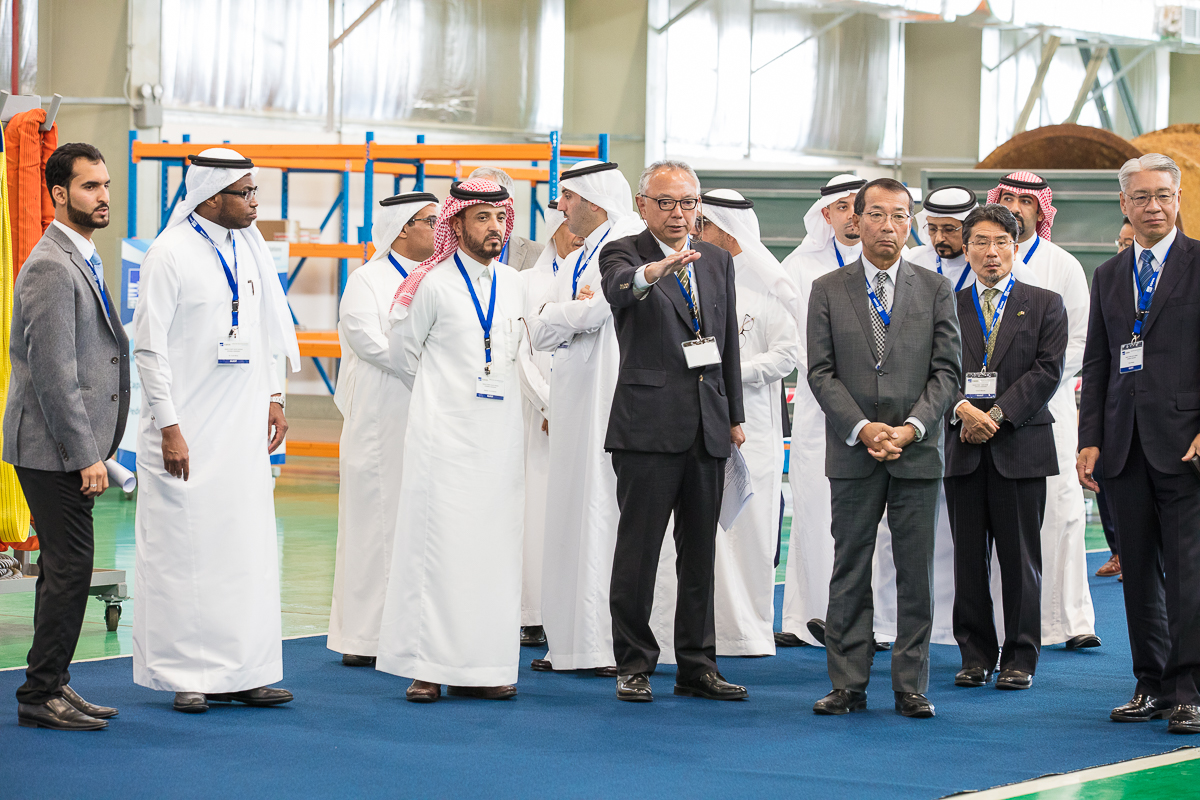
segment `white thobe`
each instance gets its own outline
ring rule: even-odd
[[[478,397],[485,361],[482,326],[465,280],[451,256],[427,272],[404,318],[394,310],[389,338],[393,367],[412,392],[392,563],[380,634],[377,669],[436,684],[491,686],[514,683],[518,676],[524,486],[524,437],[517,357],[524,333],[525,284],[517,272],[503,263],[480,264],[460,249],[458,253],[486,316],[493,279],[497,289],[492,331],[492,378],[502,384],[503,400]]]
[[[799,375],[793,401],[793,419],[789,461],[789,481],[793,497],[793,508],[785,572],[785,586],[781,628],[814,645],[818,644],[806,628],[810,619],[825,620],[834,559],[830,485],[825,473],[826,427],[825,416],[807,382],[807,311],[813,283],[818,278],[840,267],[832,252],[823,262],[805,252],[793,252],[781,264],[799,287],[801,300]],[[896,617],[896,602],[894,566],[891,562],[890,539],[888,535],[878,540],[873,560],[874,628],[878,630]],[[836,241],[836,246],[844,264],[849,265],[861,256],[861,244],[848,247]],[[890,582],[885,576],[890,569]]]
[[[543,426],[549,418],[549,382],[552,359],[551,353],[534,350],[527,341],[520,347],[518,363],[521,379],[525,441],[525,489],[521,621],[521,626],[537,626],[542,624],[542,573],[550,439]],[[531,320],[535,316],[538,299],[548,290],[553,280],[555,259],[543,263],[541,259],[532,267],[519,273],[526,283],[526,299],[525,320]],[[546,247],[552,251],[556,246],[552,240]]]
[[[956,645],[953,630],[953,606],[955,593],[953,537],[949,522],[944,486],[939,483],[939,492],[937,526],[935,531],[932,592],[934,612],[930,643]],[[913,249],[908,257],[912,263],[940,273],[949,280],[954,291],[973,285],[973,274],[964,255],[949,259],[939,257],[933,247],[927,244]],[[894,640],[896,635],[896,618],[894,613],[876,625],[877,636],[883,640]],[[894,586],[895,582],[894,565],[889,562],[876,574],[877,578]],[[886,538],[889,550],[892,543],[886,514],[880,524],[880,540]]]
[[[136,362],[143,390],[137,454],[139,489],[135,526],[136,539],[133,662],[135,683],[158,690],[213,693],[242,691],[282,680],[281,619],[277,539],[268,448],[268,398],[280,390],[263,312],[264,281],[279,280],[273,269],[261,269],[246,233],[237,230],[237,276],[240,297],[238,340],[250,343],[250,364],[217,365],[217,344],[230,333],[232,292],[212,246],[188,224],[179,224],[162,233],[147,251],[142,266],[139,302],[134,317]],[[177,424],[188,446],[190,475],[187,481],[171,476],[163,465],[161,428]],[[229,230],[196,216],[196,220],[219,246],[232,272],[235,263]]]
[[[335,399],[344,419],[339,451],[338,531],[332,601],[327,646],[336,652],[367,656],[376,655],[391,558],[403,464],[403,451],[411,394],[392,367],[389,351],[388,318],[394,295],[404,277],[386,257],[363,265],[349,276],[340,305],[338,331],[343,356]],[[393,253],[405,273],[411,273],[418,263]]]
[[[559,670],[605,667],[615,665],[609,595],[619,513],[616,497],[616,476],[604,444],[619,367],[619,350],[611,310],[601,288],[598,249],[623,234],[607,220],[585,238],[585,244],[562,263],[539,313],[530,322],[530,333],[535,349],[554,352],[550,383],[550,475],[547,496],[542,605],[548,648],[547,659]],[[589,286],[595,294],[588,300],[574,300],[574,286]],[[577,282],[573,273],[582,266]]]
[[[1047,477],[1047,501],[1041,533],[1042,555],[1042,645],[1058,644],[1075,636],[1095,633],[1095,614],[1089,589],[1086,556],[1086,520],[1083,493],[1076,474],[1075,461],[1078,444],[1078,417],[1074,389],[1076,374],[1081,370],[1090,309],[1090,296],[1085,272],[1077,259],[1050,241],[1033,238],[1023,243],[1014,263],[1013,274],[1020,281],[1056,292],[1062,297],[1068,318],[1068,337],[1062,381],[1047,406],[1054,418],[1053,429],[1060,474]],[[1001,617],[997,602],[997,618]]]

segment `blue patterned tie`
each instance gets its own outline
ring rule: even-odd
[[[1148,285],[1153,276],[1154,272],[1152,265],[1153,257],[1152,251],[1148,248],[1142,251],[1140,259],[1140,267],[1138,275],[1139,290],[1144,291]]]
[[[103,281],[103,267],[101,259],[98,252],[94,252],[88,263],[91,268],[94,280],[101,295],[106,316],[110,313],[109,309],[108,298]]]

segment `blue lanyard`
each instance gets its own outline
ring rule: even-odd
[[[695,304],[690,292],[685,289],[682,282],[677,273],[674,274],[682,294],[687,302],[692,317],[694,330],[698,339],[700,337],[700,326],[697,312]],[[692,282],[695,280],[694,273],[688,264],[689,276]]]
[[[867,279],[864,270],[864,278],[870,302],[879,316],[885,328],[890,326],[890,315],[884,307],[872,287],[869,279]]]
[[[598,250],[611,231],[611,226],[604,234],[590,253],[588,254],[586,259],[580,259],[573,273],[572,286],[572,299],[576,298],[578,291],[578,283],[579,279]]]
[[[553,257],[552,266],[553,275],[557,275],[559,267],[557,260],[557,256],[556,253]],[[552,242],[551,246],[555,246]]]
[[[963,287],[967,274],[971,272],[969,265],[965,265],[955,288],[955,292],[960,291]],[[944,275],[942,267],[942,260],[940,256],[935,254],[937,265],[937,271],[940,275]]]
[[[87,262],[94,279],[100,292],[106,318],[110,316],[109,305],[109,299],[100,274],[97,272],[95,264],[89,259]]]
[[[845,264],[842,256],[837,246],[836,240],[835,238],[834,245],[835,253],[838,263],[839,268],[844,268]]]
[[[1023,259],[1023,264],[1027,265],[1040,244],[1040,236],[1035,236],[1034,244],[1031,247]]]
[[[1140,338],[1143,322],[1151,303],[1158,279],[1173,247],[1173,242],[1165,254],[1158,270],[1154,271],[1152,276],[1143,289],[1140,285],[1140,281],[1138,277],[1138,260],[1134,259],[1133,270],[1135,281],[1140,288],[1136,316],[1133,331],[1134,342]]]
[[[397,259],[394,256],[390,251],[388,254],[388,259],[395,269],[400,273],[403,278],[407,278],[408,274]]]
[[[984,356],[981,367],[981,371],[986,372],[987,366],[987,342],[991,340],[992,331],[998,323],[1003,309],[1016,282],[1010,273],[1008,286],[1004,291],[996,308],[993,318],[993,324],[990,326],[986,323],[980,302],[977,284],[972,287],[972,294],[979,321],[984,334]]]
[[[496,302],[496,285],[498,281],[498,274],[492,274],[489,306],[486,317],[474,288],[472,280],[468,275],[457,253],[455,253],[454,260],[466,284],[474,304],[484,335],[485,359],[485,373],[490,374],[491,360],[491,331]]]
[[[212,246],[217,255],[225,274],[232,293],[232,303],[231,307],[232,321],[231,335],[235,335],[239,324],[238,314],[239,310],[239,288],[235,275],[237,271],[236,236],[231,233],[231,238],[234,260],[234,267],[232,272],[216,244],[196,221],[190,213],[187,218],[192,227]]]
[[[508,264],[508,256],[509,242],[510,241],[506,240],[499,255],[497,260],[506,265]]]

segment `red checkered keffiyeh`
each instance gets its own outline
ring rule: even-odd
[[[998,203],[1002,193],[1007,190],[1015,193],[1034,196],[1038,200],[1044,219],[1037,224],[1037,234],[1041,239],[1050,240],[1053,221],[1057,211],[1052,205],[1053,193],[1044,179],[1028,171],[1017,171],[1001,178],[998,186],[990,190],[987,195],[987,204]]]
[[[458,238],[451,227],[450,220],[463,209],[483,203],[507,209],[505,242],[511,237],[514,225],[514,206],[512,198],[497,184],[491,181],[479,178],[453,184],[448,198],[444,201],[435,226],[435,253],[415,268],[401,284],[394,297],[392,309],[398,305],[406,308],[410,305],[423,278],[433,267],[451,256],[459,248]],[[498,193],[505,193],[502,200],[485,199],[489,195],[494,196]]]

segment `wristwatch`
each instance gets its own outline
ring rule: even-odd
[[[1002,424],[1005,418],[1002,409],[997,405],[993,405],[988,414],[991,419],[998,425]]]
[[[270,402],[280,405],[282,411],[285,407],[285,401],[281,395],[275,395],[270,398]]]

